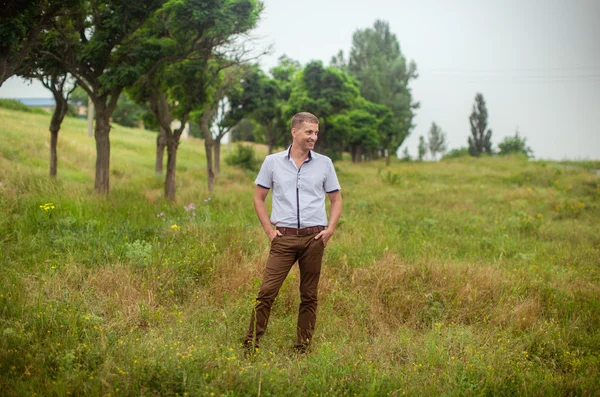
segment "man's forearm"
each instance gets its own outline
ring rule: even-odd
[[[268,235],[272,228],[267,210],[265,202],[260,200],[254,200],[254,207],[260,222],[264,230]]]
[[[342,209],[342,202],[341,198],[331,203],[330,212],[330,216],[328,228],[329,229],[333,231],[336,229],[339,220],[341,215]]]

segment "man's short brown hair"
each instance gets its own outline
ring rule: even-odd
[[[318,118],[314,115],[310,113],[306,112],[300,112],[296,114],[292,117],[291,124],[291,129],[296,128],[303,122],[319,124],[319,122]]]

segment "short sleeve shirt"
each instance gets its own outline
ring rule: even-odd
[[[300,228],[328,225],[325,203],[325,193],[332,193],[341,189],[332,161],[329,157],[310,151],[307,160],[298,168],[290,155],[291,147],[284,151],[267,156],[263,163],[254,184],[267,189],[272,189],[272,209],[270,219],[272,224],[279,227]]]

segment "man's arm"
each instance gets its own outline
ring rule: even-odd
[[[274,237],[281,236],[281,233],[273,228],[270,221],[265,202],[266,198],[268,194],[269,190],[263,187],[257,185],[255,190],[254,197],[254,205],[256,213],[262,226],[270,241],[273,241]]]
[[[328,194],[331,203],[330,210],[330,214],[328,227],[317,235],[315,239],[323,238],[325,246],[333,234],[336,228],[341,215],[342,209],[342,200],[341,193],[339,190]]]

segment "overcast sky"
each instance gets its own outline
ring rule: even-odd
[[[341,48],[347,55],[354,30],[372,26],[376,19],[386,20],[397,37],[405,58],[416,61],[420,77],[411,84],[413,98],[421,104],[415,119],[416,126],[402,148],[407,146],[412,154],[416,153],[419,135],[426,135],[433,120],[447,133],[450,148],[466,147],[470,129],[468,120],[476,92],[481,92],[486,100],[494,148],[505,136],[514,135],[516,128],[525,137],[537,158],[560,159],[600,159],[600,0],[494,0],[475,1],[411,0],[305,0],[298,2],[279,0],[264,0],[265,10],[256,33],[264,44],[273,44],[273,52],[260,61],[266,70],[277,64],[278,57],[284,54],[305,64],[312,60],[322,60],[326,65]],[[16,79],[10,79],[0,89],[0,97],[51,97],[40,85],[28,87]]]

